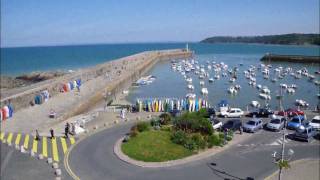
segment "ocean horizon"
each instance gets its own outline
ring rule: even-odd
[[[206,54],[233,54],[250,55],[254,54],[262,57],[266,53],[270,53],[292,55],[300,55],[319,56],[319,46],[309,46],[285,45],[238,43],[216,43],[212,44],[193,42],[131,42],[127,43],[102,43],[100,44],[56,45],[24,47],[1,47],[1,75],[12,76],[16,76],[33,72],[39,71],[73,70],[96,65],[102,63],[145,51],[170,49],[185,48],[187,43],[189,44],[189,48],[194,51],[197,55]]]

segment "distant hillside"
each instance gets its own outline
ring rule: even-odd
[[[300,45],[309,44],[316,45],[320,45],[320,34],[284,34],[282,35],[276,35],[256,36],[240,36],[236,37],[228,36],[220,36],[210,37],[205,39],[200,42],[204,43],[253,43],[274,44],[279,44]]]

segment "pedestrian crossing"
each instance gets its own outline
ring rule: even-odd
[[[0,142],[3,143],[7,143],[15,146],[22,147],[27,151],[31,151],[35,154],[42,154],[43,157],[48,158],[52,158],[54,162],[55,161],[58,162],[62,159],[64,155],[73,144],[75,143],[76,139],[73,137],[66,138],[64,137],[58,137],[52,138],[43,136],[38,140],[33,136],[28,134],[14,133],[9,133],[1,132],[0,135]]]

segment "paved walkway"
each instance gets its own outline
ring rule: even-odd
[[[301,159],[303,160],[299,160],[292,162],[291,163],[291,168],[283,171],[282,179],[285,180],[319,180],[320,178],[320,159]],[[278,171],[277,171],[267,178],[265,179],[268,180],[277,180],[278,178]]]

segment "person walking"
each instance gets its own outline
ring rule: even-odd
[[[227,140],[228,130],[226,127],[224,130],[224,144],[227,144]]]
[[[71,134],[74,135],[75,135],[75,124],[73,123],[71,123]]]
[[[51,139],[55,138],[54,135],[54,130],[52,128],[50,129]]]
[[[36,129],[35,131],[36,135],[35,136],[35,140],[38,141],[40,140],[40,136],[38,130]]]
[[[65,127],[65,138],[68,138],[69,130],[69,126],[70,126],[68,122]]]
[[[243,129],[242,125],[240,125],[239,128],[240,135],[242,135]]]

